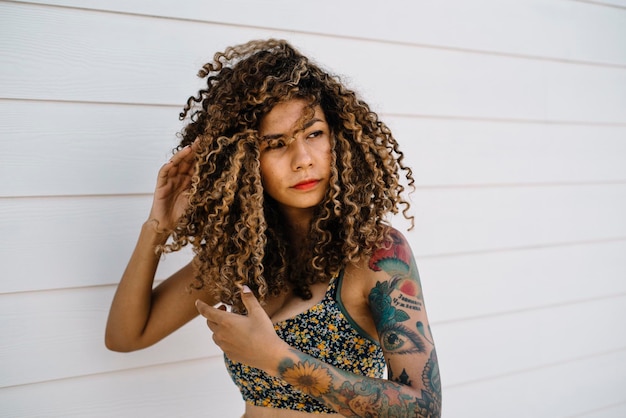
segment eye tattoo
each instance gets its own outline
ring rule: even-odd
[[[397,354],[424,353],[426,350],[426,346],[419,335],[403,325],[397,323],[384,328],[382,332],[380,338],[385,350],[392,351]]]

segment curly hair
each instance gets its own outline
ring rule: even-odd
[[[197,288],[204,287],[223,302],[231,304],[241,312],[240,290],[244,283],[253,289],[262,302],[268,295],[278,295],[287,288],[306,300],[311,297],[310,285],[336,275],[347,263],[354,262],[390,240],[387,214],[401,212],[412,223],[414,218],[408,215],[409,203],[402,195],[405,190],[399,175],[402,170],[410,188],[414,183],[411,169],[403,164],[403,156],[390,130],[369,107],[335,77],[324,71],[285,41],[270,39],[231,47],[214,55],[213,61],[204,65],[197,76],[206,79],[206,87],[188,99],[179,118],[190,120],[180,133],[181,141],[175,152],[197,140],[196,166],[190,190],[189,206],[172,233],[172,241],[164,247],[164,251],[174,251],[192,243],[195,254]],[[292,249],[276,202],[264,192],[260,171],[259,126],[262,118],[277,104],[292,99],[305,99],[310,113],[319,104],[330,126],[332,151],[330,185],[323,200],[316,208],[304,248]]]

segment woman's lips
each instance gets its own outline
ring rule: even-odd
[[[314,188],[320,181],[321,180],[317,180],[313,179],[315,180],[306,180],[295,185],[293,188],[299,190],[308,190]]]

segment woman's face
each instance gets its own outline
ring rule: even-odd
[[[282,212],[287,216],[310,216],[314,209],[323,199],[328,188],[331,169],[330,129],[320,105],[315,107],[315,115],[302,123],[301,119],[308,104],[304,100],[294,99],[278,104],[260,120],[259,134],[261,139],[260,150],[260,164],[262,180],[265,192],[278,202]]]

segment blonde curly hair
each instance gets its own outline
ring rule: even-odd
[[[247,284],[263,302],[267,295],[277,295],[288,289],[304,299],[311,298],[310,285],[335,275],[348,263],[356,261],[389,241],[389,227],[384,218],[391,213],[398,213],[401,205],[403,215],[412,222],[413,218],[407,214],[410,204],[402,196],[404,188],[400,180],[400,171],[404,172],[408,185],[413,187],[412,170],[403,164],[403,156],[390,130],[369,107],[335,77],[324,71],[285,41],[269,39],[231,47],[214,55],[213,61],[204,65],[198,75],[206,80],[206,86],[188,100],[180,116],[181,120],[189,117],[189,122],[182,131],[178,150],[197,141],[196,165],[191,187],[188,207],[172,234],[172,241],[161,249],[174,252],[191,242],[195,253],[197,288],[204,288],[222,301],[244,311],[240,299],[241,286]],[[259,126],[261,120],[276,104],[293,99],[305,99],[310,113],[317,104],[322,108],[331,130],[332,153],[330,186],[315,212],[305,246],[296,252],[290,244],[276,202],[264,192],[260,171]]]

